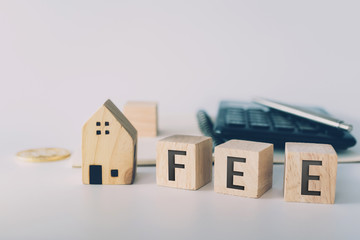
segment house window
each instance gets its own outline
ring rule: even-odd
[[[113,169],[112,171],[111,169],[111,177],[118,177],[118,170],[117,169]]]
[[[96,130],[96,135],[101,135],[101,130]],[[110,131],[109,130],[105,130],[105,135],[109,135],[110,133]],[[101,126],[101,122],[97,121],[99,122],[96,122],[96,126],[99,126],[97,127]],[[109,126],[109,122],[107,120],[104,124],[105,126]]]

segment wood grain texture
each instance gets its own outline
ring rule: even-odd
[[[90,165],[98,165],[102,166],[102,184],[131,184],[134,180],[136,172],[136,155],[137,135],[136,130],[120,111],[116,107],[109,99],[84,125],[82,131],[82,178],[84,184],[90,184],[90,176],[89,171]],[[111,170],[118,170],[118,176],[111,176]]]
[[[168,137],[161,140],[157,143],[156,176],[157,182],[158,185],[178,188],[194,190],[198,189],[210,182],[212,178],[212,141],[210,137],[179,135],[173,135],[175,136]],[[184,164],[184,168],[175,168],[175,178],[173,181],[169,180],[169,151],[182,151],[186,152],[186,155],[175,155],[175,164]]]
[[[258,198],[272,187],[273,161],[273,144],[238,140],[231,140],[215,147],[214,160],[215,158],[214,169],[214,188],[215,192],[246,197]],[[228,170],[229,158],[237,158],[245,159],[244,162],[233,162],[233,170],[236,172],[242,172],[244,176],[234,175],[232,176],[231,171]],[[229,187],[228,181],[232,181],[234,187]],[[243,189],[237,188],[239,186],[245,187]]]
[[[334,149],[331,145],[325,144],[297,143],[286,143],[285,150],[284,197],[285,201],[296,202],[322,203],[333,204],[335,200],[336,179],[337,169],[337,155]],[[310,165],[308,174],[304,175],[304,170],[305,170],[303,161],[316,161],[321,162],[321,165]],[[306,186],[307,181],[308,186],[305,190],[313,192],[320,192],[320,195],[309,195],[306,193],[302,192],[302,187]],[[306,180],[306,175],[319,176],[319,180]]]
[[[140,137],[156,137],[158,130],[158,110],[156,102],[142,102],[130,101],[125,104],[124,109],[124,114],[134,126],[137,130]]]

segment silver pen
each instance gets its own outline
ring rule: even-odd
[[[350,132],[353,128],[352,125],[348,124],[341,120],[325,115],[305,109],[281,103],[266,99],[262,98],[256,98],[252,101],[258,104],[284,112],[291,114],[323,124],[329,126],[337,128],[348,131]]]

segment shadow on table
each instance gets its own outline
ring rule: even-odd
[[[357,163],[343,163],[340,165],[338,165],[338,174],[336,183],[336,187],[335,204],[359,204],[360,202],[360,192],[358,189],[358,185],[359,181],[358,176],[358,171],[359,169]],[[346,174],[343,173],[346,172]]]
[[[155,172],[147,171],[140,171],[142,172],[137,172],[136,177],[134,183],[135,184],[139,184],[139,185],[143,184],[146,185],[151,184],[156,185],[156,174]]]
[[[351,186],[343,187],[343,189],[336,187],[338,188],[336,191],[335,200],[335,204],[359,204],[360,202],[360,192],[357,187],[358,186]]]
[[[284,195],[283,188],[277,188],[273,187],[266,192],[259,198],[263,199],[283,199],[284,197]]]

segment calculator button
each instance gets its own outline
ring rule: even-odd
[[[250,125],[252,128],[263,129],[267,129],[271,126],[267,123],[265,122],[251,122]]]
[[[284,131],[291,132],[295,130],[295,126],[291,125],[274,125],[275,128],[280,131]]]
[[[246,123],[245,112],[244,110],[240,108],[241,109],[228,109],[225,116],[225,122],[227,125],[239,128],[241,128],[245,127]]]
[[[306,122],[299,121],[298,123],[297,121],[298,129],[302,132],[309,133],[318,132],[318,128],[313,124]]]
[[[281,115],[277,113],[273,113],[271,116],[271,118],[273,122],[274,128],[279,131],[284,131],[291,132],[295,130],[295,126],[292,122],[292,121],[282,115]]]
[[[234,125],[240,127],[244,127],[245,125],[245,121],[237,119],[231,119],[227,118],[226,120],[226,124],[229,125]]]
[[[268,129],[270,126],[268,118],[265,112],[261,110],[249,109],[248,111],[248,115],[249,123],[252,128],[259,129]]]

